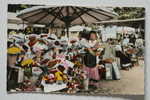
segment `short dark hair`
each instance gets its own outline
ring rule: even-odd
[[[96,38],[98,38],[97,35],[96,31],[90,31],[88,36],[88,40],[90,40],[90,38],[91,34],[95,34]]]
[[[59,65],[58,68],[62,73],[65,69],[65,67],[61,65]]]
[[[90,31],[90,34],[96,34],[96,31]]]

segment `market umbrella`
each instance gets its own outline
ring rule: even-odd
[[[73,25],[85,24],[89,24],[101,21],[112,19],[116,17],[118,15],[112,11],[112,10],[104,8],[94,7],[75,6],[33,6],[35,7],[28,8],[21,11],[17,14],[19,18],[23,19],[25,21],[29,22],[33,24],[43,24],[47,26],[54,27],[66,27],[67,31],[67,35],[69,32],[69,27]]]

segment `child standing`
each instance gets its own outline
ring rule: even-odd
[[[97,57],[98,58],[96,54],[98,47],[99,43],[97,39],[97,35],[96,32],[92,31],[91,31],[89,35],[88,44],[89,42],[90,47],[88,48],[86,48],[86,52],[84,58],[84,65],[85,65],[84,69],[87,75],[87,78],[86,85],[90,86],[89,85],[93,87],[98,88],[99,84],[99,82],[97,82],[101,79],[100,78],[98,70],[98,61]],[[88,86],[86,89],[88,90]]]

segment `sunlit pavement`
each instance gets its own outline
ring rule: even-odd
[[[123,94],[134,95],[143,95],[144,93],[144,62],[145,61],[141,60],[139,61],[139,65],[132,67],[129,71],[121,70],[121,76],[122,76],[121,80],[105,81],[101,81],[100,84],[100,88],[97,90],[100,90],[96,92],[99,94],[99,93],[102,94],[121,94],[125,95]]]

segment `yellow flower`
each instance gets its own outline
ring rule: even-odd
[[[14,54],[21,53],[21,49],[17,47],[12,47],[7,49],[8,54]]]
[[[21,62],[21,64],[22,66],[34,64],[36,63],[31,59],[27,59]]]
[[[49,80],[48,76],[45,76],[41,79],[44,80]]]
[[[56,80],[63,80],[63,76],[62,78],[63,74],[63,73],[59,71],[55,73]]]
[[[74,64],[77,66],[79,66],[79,67],[83,65],[78,61],[77,60]]]
[[[16,34],[16,32],[15,31],[12,31],[8,34],[12,35],[10,34]]]

